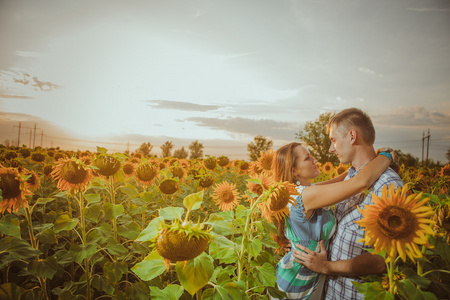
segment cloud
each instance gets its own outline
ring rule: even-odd
[[[32,99],[32,97],[20,95],[4,94],[0,94],[0,98],[11,99]]]
[[[213,105],[204,105],[187,102],[178,101],[160,100],[147,100],[146,103],[149,103],[149,106],[158,108],[163,109],[170,109],[186,111],[198,111],[202,112],[214,110],[221,108],[221,106]]]
[[[387,125],[395,127],[395,126],[408,127],[424,127],[443,126],[450,127],[450,113],[443,112],[430,111],[423,107],[417,106],[412,106],[414,107],[406,108],[400,107],[394,110],[389,113],[376,115],[372,116],[373,122],[378,124],[378,126]]]
[[[15,53],[15,55],[23,57],[31,57],[36,58],[40,56],[39,53],[28,51],[23,51],[17,50]]]
[[[381,74],[379,74],[372,70],[368,68],[364,67],[360,67],[359,70],[360,71],[364,73],[369,74],[369,75],[379,77],[383,77],[383,75]]]
[[[31,76],[30,74],[21,72],[15,72],[0,70],[0,97],[5,98],[11,98],[30,99],[34,97],[30,96],[34,91],[52,92],[53,90],[62,88],[62,86],[48,81],[43,81],[39,80],[37,76]]]
[[[274,139],[279,139],[290,140],[294,139],[294,135],[298,130],[297,125],[288,122],[284,122],[267,119],[251,119],[236,117],[231,117],[223,119],[213,118],[192,117],[185,120],[194,122],[198,125],[208,127],[212,129],[228,131],[231,134],[245,134],[251,136],[260,135]]]

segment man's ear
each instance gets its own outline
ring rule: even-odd
[[[355,143],[357,139],[358,134],[356,130],[353,129],[349,131],[349,135],[351,144],[355,144]]]

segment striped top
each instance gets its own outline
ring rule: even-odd
[[[317,252],[320,248],[319,243],[323,239],[325,247],[327,247],[329,238],[333,234],[335,227],[335,219],[331,209],[320,208],[315,210],[309,220],[306,219],[301,197],[301,195],[296,197],[297,202],[296,206],[289,204],[290,216],[286,218],[285,236],[291,241],[291,247],[297,249],[294,244],[299,244]],[[291,251],[282,258],[277,265],[277,284],[279,289],[287,293],[287,299],[308,299],[318,282],[321,275],[316,273],[301,265],[295,261]],[[296,190],[301,194],[305,186],[298,186]]]

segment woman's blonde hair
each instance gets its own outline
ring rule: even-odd
[[[296,142],[292,142],[292,143],[285,145],[281,147],[276,151],[274,156],[274,160],[272,164],[272,168],[274,179],[279,182],[280,181],[287,181],[291,183],[295,183],[297,179],[293,176],[293,169],[297,158],[294,153],[294,149],[298,146],[300,146],[303,144]]]
[[[293,142],[279,148],[275,153],[274,158],[272,164],[272,170],[274,178],[277,182],[282,181],[287,181],[291,183],[295,183],[297,179],[293,176],[293,169],[296,162],[297,158],[294,153],[294,149],[298,146],[301,146],[302,144],[297,142]],[[286,239],[284,232],[285,223],[285,219],[277,220],[276,218],[272,218],[272,220],[277,229],[277,235],[273,238],[279,245],[281,247]]]

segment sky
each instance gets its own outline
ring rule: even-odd
[[[370,115],[376,129],[375,148],[387,146],[412,154],[420,159],[428,153],[431,159],[447,162],[446,153],[450,146],[450,0],[444,0],[207,0],[118,1],[114,0],[0,0],[0,143],[24,144],[28,146],[59,147],[66,149],[94,149],[98,146],[113,151],[135,150],[144,142],[150,142],[154,147],[151,153],[160,155],[160,145],[170,140],[178,150],[196,140],[204,144],[204,155],[226,155],[233,159],[248,159],[247,145],[259,134],[274,142],[274,149],[293,141],[306,122],[316,120],[322,112],[334,112],[356,106]]]

